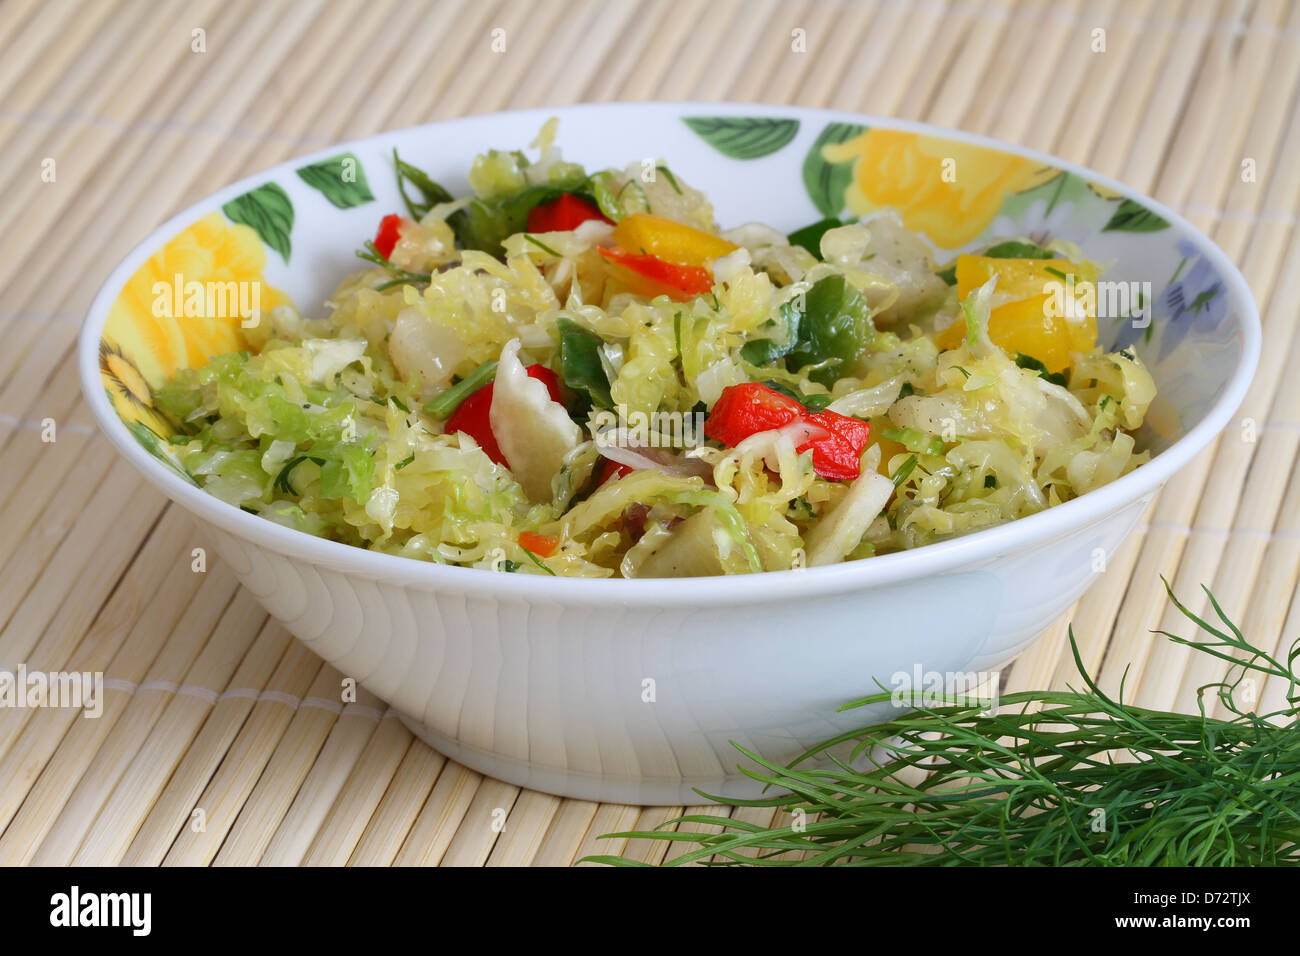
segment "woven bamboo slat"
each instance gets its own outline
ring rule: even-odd
[[[44,863],[566,866],[595,853],[660,862],[668,845],[600,836],[665,824],[691,808],[639,808],[560,799],[486,779],[429,750],[370,694],[345,701],[343,678],[275,625],[208,549],[197,572],[194,548],[211,548],[204,529],[148,488],[95,432],[79,393],[73,350],[79,322],[104,274],[156,223],[226,182],[332,141],[456,115],[578,101],[720,99],[824,106],[927,120],[1026,144],[1114,175],[1182,211],[1239,262],[1264,314],[1265,354],[1238,423],[1159,495],[1138,535],[1108,561],[1093,588],[1006,675],[1005,690],[1074,682],[1065,636],[1071,621],[1084,660],[1106,686],[1150,706],[1196,707],[1196,689],[1222,672],[1149,632],[1187,629],[1159,585],[1162,574],[1197,611],[1207,584],[1256,643],[1279,648],[1300,634],[1300,379],[1286,372],[1300,357],[1293,304],[1300,294],[1300,52],[1300,6],[1280,0],[870,0],[646,0],[378,0],[232,0],[6,0],[0,10],[0,333],[0,666],[103,671],[109,681],[100,719],[61,710],[0,711],[0,864]],[[751,823],[782,823],[766,807],[735,812]],[[506,30],[509,54],[490,53],[491,30]],[[1106,29],[1106,52],[1090,51],[1093,29]],[[56,159],[57,181],[41,182],[41,162]],[[195,28],[206,30],[207,52],[190,49]],[[1264,684],[1261,706],[1277,701],[1282,689]],[[807,55],[792,53],[793,31],[803,31]],[[57,441],[42,441],[44,420],[56,422]],[[1244,159],[1257,165],[1257,179],[1242,178]]]

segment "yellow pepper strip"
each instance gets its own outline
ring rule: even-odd
[[[877,437],[873,434],[873,443],[879,446],[881,451],[880,460],[877,468],[878,473],[886,477],[892,477],[888,470],[889,463],[894,456],[907,453],[907,448],[901,443],[892,439],[883,437]]]
[[[995,274],[999,277],[993,299],[1002,303],[991,310],[988,332],[993,342],[1012,354],[1019,352],[1039,360],[1053,373],[1070,368],[1070,352],[1089,352],[1096,344],[1095,286],[1091,296],[1081,297],[1083,282],[1095,283],[1097,271],[1090,263],[1078,264],[1062,259],[1009,259],[963,255],[958,257],[956,270],[958,293],[963,299]],[[959,346],[966,333],[965,322],[959,320],[936,336],[936,342],[942,350]],[[1065,301],[1068,287],[1058,272],[1074,278],[1075,299],[1072,304]],[[1045,290],[1049,282],[1063,285],[1061,296],[1053,303],[1053,294]]]
[[[638,213],[624,217],[613,230],[613,239],[618,246],[632,254],[651,255],[664,261],[682,266],[703,267],[713,260],[737,250],[737,245],[722,238],[669,219],[648,214]]]

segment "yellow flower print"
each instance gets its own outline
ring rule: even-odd
[[[101,379],[120,418],[127,424],[140,423],[156,434],[165,437],[175,431],[173,424],[154,408],[152,390],[138,370],[117,346],[102,338],[99,353],[99,363]]]
[[[139,268],[122,289],[106,320],[100,351],[101,376],[119,415],[127,422],[139,422],[161,435],[173,430],[153,407],[152,390],[173,376],[178,369],[202,367],[214,356],[248,347],[240,322],[256,307],[262,314],[291,300],[261,277],[266,263],[265,247],[255,231],[246,225],[229,223],[221,213],[213,212],[175,236]]]
[[[853,176],[844,198],[851,212],[862,216],[888,206],[898,210],[907,229],[924,233],[941,248],[956,248],[974,239],[994,220],[1008,195],[1036,187],[1059,173],[1033,160],[979,146],[902,131],[872,128],[843,143],[825,145],[823,157],[834,164],[853,162]]]
[[[201,367],[213,356],[243,348],[246,344],[240,324],[244,311],[239,304],[255,302],[264,313],[289,299],[261,278],[267,259],[264,245],[252,227],[229,223],[222,214],[213,212],[172,238],[136,272],[123,288],[106,321],[105,338],[116,344],[154,388],[183,367]],[[210,288],[223,293],[223,299],[193,307],[191,284]]]

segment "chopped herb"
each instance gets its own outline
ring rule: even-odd
[[[561,254],[549,246],[539,240],[530,233],[524,233],[525,240],[531,243],[551,255],[561,259]]]
[[[984,487],[993,489],[997,488],[998,484],[996,476],[991,474],[985,476],[984,481]]]
[[[808,374],[808,378],[830,388],[841,375],[841,369],[856,360],[868,348],[877,333],[871,318],[871,310],[864,296],[838,273],[819,279],[804,296],[805,310],[800,324],[798,341],[785,357],[787,367],[792,370],[815,366]]]
[[[1032,243],[1015,240],[1007,240],[988,247],[983,253],[984,256],[992,258],[1013,258],[1046,259],[1055,258],[1055,253],[1046,247]]]
[[[955,369],[964,375],[967,380],[971,377],[971,373],[963,367],[959,366],[954,366]]]
[[[758,366],[769,365],[791,352],[799,343],[804,313],[797,307],[798,298],[782,303],[779,309],[779,315],[786,325],[786,333],[784,342],[779,343],[771,339],[757,339],[746,342],[740,353],[744,360]]]
[[[1053,384],[1066,388],[1068,380],[1064,373],[1050,373],[1041,361],[1025,354],[1017,352],[1015,360],[1017,366],[1024,369],[1035,371],[1040,377]]]
[[[413,452],[395,465],[393,470],[399,471],[414,461],[415,456]]]
[[[924,395],[923,391],[919,390],[910,382],[905,382],[900,390],[898,397],[899,400],[914,395]]]
[[[655,167],[658,172],[662,173],[677,194],[682,196],[682,191],[676,179],[669,169],[663,165],[659,165]]]
[[[481,365],[473,372],[438,395],[424,406],[425,412],[441,420],[445,420],[451,416],[463,401],[490,381],[496,374],[497,360],[489,360]]]
[[[389,395],[389,401],[400,410],[405,413],[409,414],[410,410],[396,395]]]
[[[794,499],[790,502],[787,511],[788,516],[794,520],[805,521],[812,520],[815,516],[811,503],[805,498],[801,496]]]
[[[543,563],[538,556],[528,549],[520,545],[521,549],[530,560],[549,575],[556,576],[556,572]]]
[[[295,495],[299,494],[292,485],[290,481],[292,471],[301,463],[309,460],[322,467],[326,464],[324,458],[307,455],[298,455],[288,460],[279,473],[273,483],[273,488],[290,495]]]
[[[820,242],[825,233],[846,224],[846,222],[831,216],[796,230],[788,235],[788,240],[791,245],[804,248],[819,260],[822,258],[820,250]]]
[[[1053,267],[1049,266],[1043,269],[1048,273],[1056,276],[1063,281],[1069,281],[1070,277],[1065,273]]]
[[[601,352],[604,342],[600,336],[566,317],[561,316],[557,321],[557,327],[560,333],[560,377],[569,388],[586,398],[593,405],[603,408],[613,408],[613,402],[610,391],[611,386],[601,358]]]
[[[912,454],[907,458],[894,477],[893,482],[896,488],[900,487],[910,477],[918,462],[918,458],[916,454]]]
[[[386,257],[379,253],[372,240],[367,240],[364,244],[364,248],[356,252],[357,257],[379,266],[395,278],[375,287],[376,291],[385,291],[395,286],[410,283],[417,284],[428,283],[431,278],[431,273],[421,273],[411,272],[395,265]]]
[[[773,380],[768,380],[762,383],[762,384],[784,395],[802,403],[803,397],[799,392],[788,386],[780,382]]]
[[[393,155],[398,187],[408,211],[413,218],[419,220],[435,205],[452,201],[453,197],[446,189],[434,181],[422,170],[400,159],[395,147]],[[411,198],[406,188],[408,182],[420,192],[422,198],[417,202]]]
[[[943,453],[945,443],[937,436],[931,435],[911,427],[886,429],[881,433],[883,437],[902,444],[908,451],[929,455],[939,455]]]

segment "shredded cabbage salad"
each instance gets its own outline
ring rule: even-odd
[[[342,280],[319,319],[279,306],[248,331],[252,351],[222,355],[165,383],[155,401],[180,427],[171,450],[206,492],[281,525],[380,552],[496,571],[588,577],[659,577],[746,573],[830,564],[916,547],[1032,514],[1105,484],[1146,461],[1133,439],[1156,392],[1152,377],[1134,352],[1101,352],[1091,302],[1071,297],[1101,271],[1069,243],[1012,238],[940,265],[931,246],[888,211],[865,221],[826,220],[789,235],[757,223],[719,231],[709,199],[664,164],[590,173],[560,157],[552,119],[526,153],[494,150],[473,160],[470,195],[457,198],[394,153],[406,214],[386,216],[360,254],[367,266]],[[1065,299],[1050,283],[1069,276]]]

